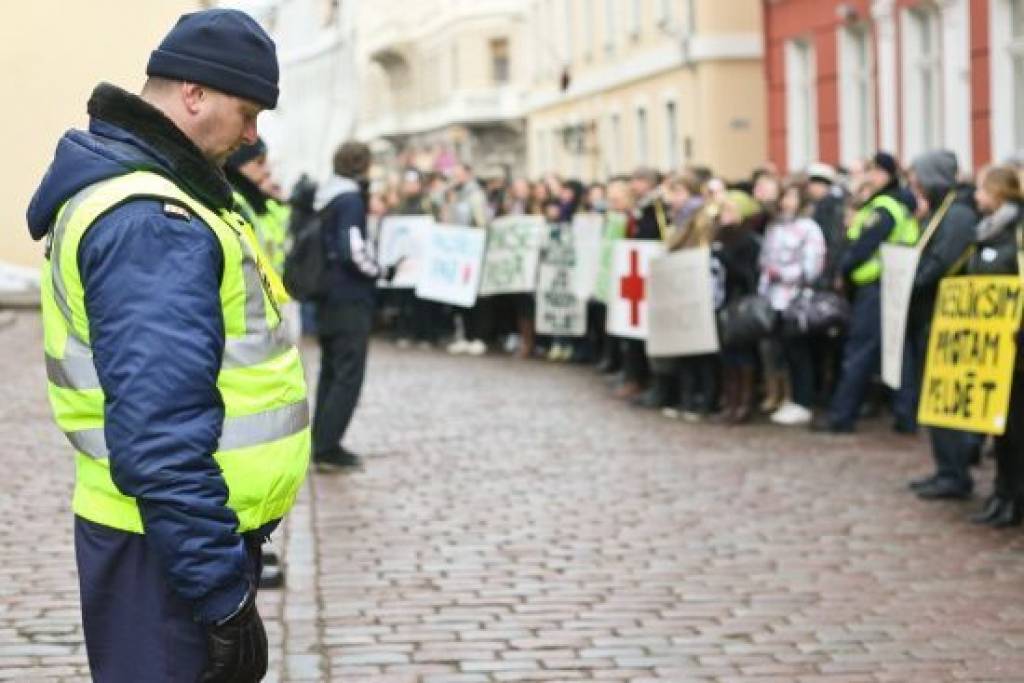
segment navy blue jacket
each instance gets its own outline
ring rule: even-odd
[[[225,339],[219,289],[223,268],[222,250],[214,234],[200,219],[175,216],[158,200],[139,199],[122,204],[98,219],[84,236],[78,255],[96,369],[106,397],[105,432],[113,481],[124,494],[138,498],[147,543],[163,558],[171,587],[194,605],[197,619],[210,623],[231,614],[244,598],[252,582],[235,513],[226,506],[228,490],[212,454],[217,450],[225,410],[216,385]],[[89,132],[71,130],[61,139],[50,167],[33,197],[27,216],[31,235],[38,240],[46,234],[61,205],[80,189],[104,179],[142,168],[168,177],[215,210],[230,205],[230,190],[219,169],[210,164],[170,121],[136,97],[111,86],[99,86],[89,102]]]
[[[886,209],[876,208],[873,212],[873,217],[868,219],[858,239],[847,246],[841,256],[840,269],[844,276],[849,278],[854,270],[867,261],[874,257],[884,242],[889,239],[890,235],[896,224],[892,216]],[[900,188],[898,184],[893,183],[875,194],[871,199],[881,195],[888,195],[907,206],[909,212],[913,213],[916,208],[916,202],[911,193]]]
[[[328,274],[328,292],[324,303],[328,306],[345,302],[358,301],[373,305],[376,295],[376,282],[382,271],[370,247],[367,229],[367,208],[362,189],[355,180],[339,176],[333,176],[318,189],[315,207],[324,215],[324,234],[329,243],[324,246],[330,256]],[[365,247],[362,251],[353,249],[352,236],[354,230]]]

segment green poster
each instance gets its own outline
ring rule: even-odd
[[[610,290],[615,242],[626,237],[627,217],[624,213],[610,212],[606,214],[604,230],[601,244],[600,257],[597,272],[597,280],[594,291],[594,297],[597,301],[607,304]]]

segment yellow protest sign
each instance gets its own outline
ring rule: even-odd
[[[966,431],[999,435],[1004,432],[1016,351],[1016,334],[1020,325],[1024,298],[1021,279],[1016,276],[975,276],[944,279],[940,285],[929,341],[926,367],[919,408],[919,421],[923,424]]]

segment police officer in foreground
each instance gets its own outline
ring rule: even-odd
[[[256,141],[256,116],[278,102],[278,66],[274,43],[248,14],[217,9],[184,15],[149,58],[146,82],[139,97],[106,83],[96,87],[88,103],[89,131],[70,130],[58,144],[55,157],[27,212],[32,237],[47,240],[42,297],[48,392],[57,423],[70,442],[77,473],[73,505],[84,630],[92,677],[99,682],[260,681],[267,669],[267,637],[255,605],[263,541],[290,509],[307,470],[310,445],[306,388],[298,351],[284,339],[278,307],[271,293],[275,275],[259,254],[253,229],[233,210],[231,189],[220,167],[236,147]]]
[[[899,184],[899,169],[895,158],[884,152],[878,152],[873,158],[868,171],[868,180],[872,192],[871,196],[855,215],[847,229],[848,248],[843,252],[839,265],[840,273],[853,293],[853,307],[849,333],[844,349],[839,380],[828,413],[814,422],[813,429],[844,434],[853,431],[868,387],[881,368],[881,263],[880,248],[883,243],[912,245],[917,242],[919,230],[913,215],[912,198]]]

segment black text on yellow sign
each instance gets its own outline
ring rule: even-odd
[[[919,421],[926,425],[997,435],[1004,432],[1016,351],[1016,336],[1021,320],[1024,297],[1020,278],[1016,276],[974,276],[946,279],[941,283],[928,344],[927,361],[919,408]]]

